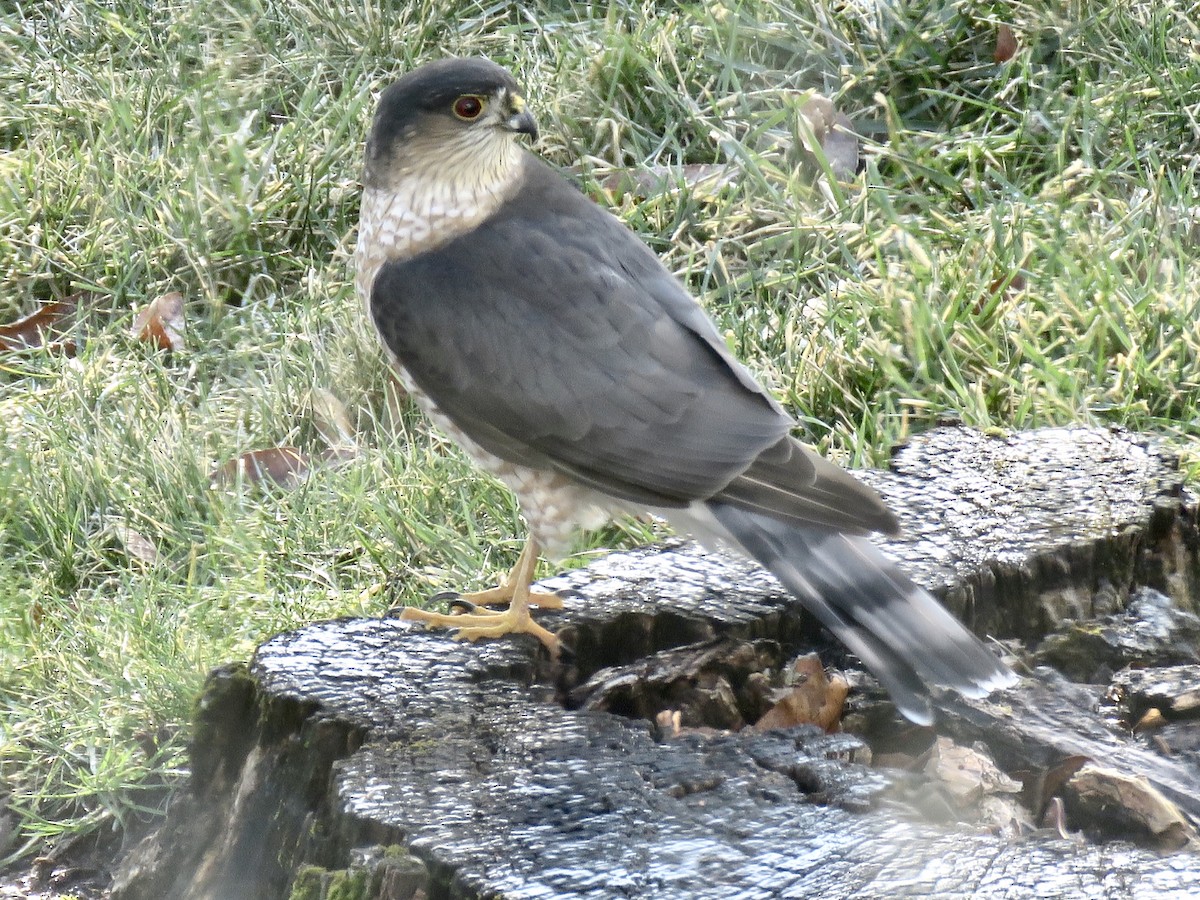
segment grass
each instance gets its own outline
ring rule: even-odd
[[[798,415],[800,435],[848,465],[881,464],[891,443],[947,417],[975,426],[1019,429],[1073,422],[1116,424],[1172,438],[1194,475],[1200,468],[1200,200],[1200,6],[1193,3],[788,2],[720,0],[710,4],[412,2],[384,14],[357,0],[218,0],[204,5],[85,0],[67,5],[9,3],[0,35],[0,322],[79,289],[91,290],[79,355],[0,355],[0,810],[0,862],[155,814],[183,771],[191,702],[211,666],[248,657],[262,638],[317,618],[379,611],[445,587],[479,586],[515,559],[521,533],[516,505],[386,391],[386,369],[360,318],[350,279],[361,140],[378,90],[413,63],[448,53],[490,55],[517,71],[542,122],[541,152],[561,167],[579,166],[584,187],[616,209],[700,295],[734,347]],[[252,449],[290,444],[316,450],[326,391],[346,406],[362,451],[353,465],[320,468],[296,490],[249,484],[210,488],[211,468]],[[843,183],[816,185],[796,146],[797,109],[809,90],[830,95],[864,135],[861,174]],[[735,163],[739,179],[716,194],[684,187],[644,196],[603,197],[598,185],[613,167]],[[135,311],[168,289],[187,296],[187,347],[167,357],[128,337]],[[579,554],[649,538],[654,529],[631,525],[592,536]],[[1004,65],[991,59],[1000,22],[1013,26],[1021,50]],[[396,575],[400,596],[360,598],[362,587]],[[131,530],[156,548],[152,564],[128,549]]]

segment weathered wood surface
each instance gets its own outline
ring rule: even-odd
[[[165,827],[131,854],[117,880],[114,897],[285,897],[302,862],[333,869],[349,865],[354,848],[379,845],[409,848],[414,857],[374,864],[374,896],[560,898],[916,898],[1192,897],[1200,880],[1200,853],[1161,855],[1123,843],[1092,844],[1037,832],[1016,840],[975,827],[933,824],[885,793],[895,776],[854,763],[858,739],[806,731],[695,733],[660,741],[649,724],[598,711],[569,711],[557,700],[601,666],[632,666],[647,654],[717,637],[775,640],[790,650],[815,637],[809,622],[764,572],[688,544],[611,556],[549,584],[574,590],[566,611],[543,620],[568,629],[577,654],[575,668],[552,673],[531,640],[462,646],[393,619],[322,622],[264,643],[248,670],[215,672],[198,714],[192,796],[181,799]],[[888,547],[981,631],[1033,640],[1068,617],[1118,614],[1131,588],[1145,583],[1170,596],[1181,616],[1195,609],[1198,567],[1196,511],[1167,458],[1129,436],[1093,430],[1053,430],[1001,439],[946,428],[897,453],[895,471],[867,475],[900,511],[910,537]],[[992,745],[998,759],[1024,751],[1049,763],[1070,753],[1104,753],[1105,762],[1150,771],[1184,808],[1200,793],[1195,754],[1169,759],[1090,704],[1104,692],[1044,674],[982,705],[945,697],[939,729]],[[321,879],[311,869],[299,878],[305,886]]]

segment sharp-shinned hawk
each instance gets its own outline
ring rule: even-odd
[[[557,638],[531,620],[529,604],[554,605],[556,597],[529,591],[536,558],[564,556],[574,529],[597,527],[614,515],[652,512],[685,533],[746,553],[767,568],[880,679],[904,714],[918,723],[932,719],[927,683],[978,696],[1011,682],[1012,675],[987,648],[863,536],[872,532],[893,533],[898,524],[875,491],[791,438],[794,421],[735,358],[695,299],[628,228],[522,146],[518,136],[538,133],[515,79],[501,67],[483,59],[444,59],[411,71],[383,93],[367,143],[357,252],[357,288],[402,381],[428,416],[478,464],[514,491],[529,528],[529,542],[501,587],[466,596],[480,608],[459,616],[406,610],[405,615],[473,639],[525,631],[555,650]],[[481,609],[488,604],[509,604],[503,612]]]

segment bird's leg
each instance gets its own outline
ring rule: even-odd
[[[480,591],[453,595],[454,602],[460,604],[474,613],[474,606],[506,606],[510,605],[519,586],[519,575],[528,564],[528,574],[524,583],[527,602],[531,605],[546,609],[562,609],[562,599],[558,594],[547,592],[537,592],[528,589],[539,553],[535,539],[530,535],[516,563],[500,584],[496,587]]]
[[[472,641],[482,638],[493,638],[512,633],[530,633],[549,649],[552,656],[557,656],[559,644],[556,636],[533,621],[529,611],[530,605],[556,608],[561,607],[561,599],[553,594],[531,592],[530,586],[539,550],[534,539],[530,537],[515,565],[499,587],[485,591],[462,595],[461,599],[469,603],[473,611],[456,614],[441,614],[407,607],[401,614],[400,619],[423,622],[427,627],[456,629],[455,639]],[[501,611],[473,608],[477,605],[506,603],[508,607]]]

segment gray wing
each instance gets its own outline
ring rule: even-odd
[[[531,159],[525,188],[485,224],[433,251],[382,266],[372,288],[371,312],[382,338],[423,392],[472,439],[501,458],[539,468],[553,468],[612,496],[660,506],[678,506],[719,495],[736,505],[846,530],[887,529],[895,524],[873,491],[787,437],[792,422],[731,355],[703,311],[650,250],[616,219],[590,202],[553,171]]]

